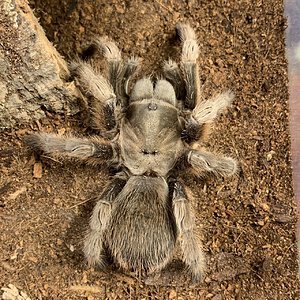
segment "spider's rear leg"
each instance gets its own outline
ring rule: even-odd
[[[83,251],[86,258],[88,262],[89,266],[98,265],[102,268],[105,268],[106,258],[103,248],[104,242],[104,232],[110,219],[112,211],[112,204],[114,200],[121,191],[125,185],[126,181],[122,179],[116,178],[107,187],[99,198],[97,203],[93,210],[92,216],[91,216],[89,224],[90,228],[84,239],[84,246]]]
[[[199,74],[198,66],[197,61],[199,54],[199,48],[194,30],[187,24],[179,23],[176,27],[179,36],[183,43],[182,50],[181,65],[185,84],[186,90],[186,96],[184,101],[184,105],[186,108],[191,110],[194,109],[198,102],[200,102],[201,96],[201,92]]]
[[[234,175],[238,171],[238,167],[237,163],[234,159],[230,157],[222,156],[211,153],[201,150],[190,150],[187,155],[187,160],[188,164],[192,167],[194,172],[196,176],[201,177],[205,177],[209,175],[221,176],[226,177]]]
[[[95,164],[103,163],[103,161],[117,161],[117,152],[115,146],[111,143],[109,143],[99,138],[88,139],[86,138],[64,137],[54,134],[40,133],[36,133],[25,136],[24,140],[27,145],[31,147],[34,151],[48,154],[55,157],[69,158],[73,158],[81,160],[88,163]]]
[[[204,255],[200,241],[194,233],[194,218],[190,204],[185,191],[183,187],[179,182],[175,182],[173,190],[173,196],[172,200],[173,210],[181,244],[181,248],[183,253],[183,260],[191,271],[194,280],[197,281],[202,280],[204,275],[205,269],[205,259]]]

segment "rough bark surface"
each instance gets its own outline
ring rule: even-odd
[[[26,1],[20,0],[1,0],[0,5],[0,117],[0,129],[10,128],[18,124],[22,124],[43,117],[46,111],[58,112],[70,114],[74,113],[78,110],[76,98],[76,91],[73,82],[67,82],[68,75],[68,69],[66,63],[46,37],[43,30],[34,16]]]

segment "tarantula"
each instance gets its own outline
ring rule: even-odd
[[[75,158],[93,164],[109,163],[118,167],[114,177],[98,198],[90,220],[88,232],[85,237],[83,251],[89,265],[105,266],[106,257],[111,257],[115,264],[127,270],[141,270],[147,273],[158,272],[171,260],[177,239],[180,241],[184,261],[195,280],[202,279],[205,269],[205,260],[201,244],[194,232],[194,220],[190,202],[183,184],[183,171],[187,169],[200,178],[211,175],[228,176],[233,175],[237,169],[237,162],[232,158],[213,154],[202,149],[199,144],[204,138],[205,128],[232,102],[233,94],[229,91],[217,95],[207,100],[202,98],[197,61],[199,50],[194,30],[187,24],[178,24],[176,30],[183,44],[180,68],[175,62],[168,60],[163,67],[164,78],[154,82],[148,77],[137,80],[130,90],[130,83],[139,66],[139,59],[132,58],[124,62],[115,43],[107,38],[99,38],[89,47],[88,52],[100,50],[108,62],[108,79],[95,71],[90,63],[82,60],[72,63],[71,70],[80,91],[91,100],[92,125],[100,134],[90,138],[65,137],[54,134],[36,133],[26,136],[25,141],[33,150],[64,158]]]

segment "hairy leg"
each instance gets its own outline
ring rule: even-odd
[[[96,264],[103,268],[105,265],[105,255],[103,254],[104,232],[106,228],[112,212],[112,203],[116,198],[123,188],[126,182],[122,179],[116,178],[107,187],[99,198],[97,203],[94,209],[89,223],[90,227],[88,232],[85,237],[83,251],[89,265],[92,266]]]
[[[190,110],[192,110],[192,113],[186,121],[185,128],[183,134],[183,138],[186,142],[190,143],[199,139],[204,136],[205,129],[206,129],[205,123],[211,123],[232,101],[233,97],[233,93],[229,91],[221,93],[205,101],[201,98],[201,91],[198,66],[197,61],[199,54],[199,48],[194,30],[187,24],[179,23],[176,28],[179,36],[183,43],[182,50],[181,67],[186,88],[185,107]],[[172,64],[166,65],[168,71],[167,73],[174,77],[173,73],[177,75],[178,71]]]
[[[205,259],[201,244],[199,239],[195,236],[194,231],[194,218],[189,201],[183,187],[179,182],[175,182],[173,190],[173,197],[172,201],[173,205],[173,210],[177,227],[179,233],[179,237],[183,254],[183,260],[189,268],[193,276],[193,279],[196,281],[203,279],[205,268]]]
[[[112,85],[100,74],[95,71],[90,64],[85,62],[79,61],[73,61],[70,66],[70,70],[75,78],[78,87],[83,94],[93,99],[90,104],[90,106],[92,113],[92,127],[95,129],[102,129],[104,125],[104,127],[109,130],[115,127],[115,120],[114,109],[116,102],[116,96],[113,89]]]
[[[183,134],[183,138],[189,143],[200,139],[205,136],[205,130],[209,127],[205,125],[211,123],[220,115],[221,111],[222,112],[230,105],[235,95],[230,91],[226,91],[215,96],[207,100],[197,103],[196,107],[194,108],[190,117],[186,121],[185,128]]]
[[[117,155],[115,147],[110,143],[98,138],[88,139],[84,138],[66,137],[59,136],[55,134],[40,133],[36,133],[25,136],[24,140],[27,145],[31,147],[34,151],[48,154],[64,158],[75,158],[84,161],[88,163],[96,164],[105,161],[114,161]]]
[[[199,140],[201,139],[202,141],[206,139],[208,135],[210,126],[209,128],[208,124],[202,124],[197,121],[193,116],[189,116],[185,121],[184,127],[181,133],[181,138],[186,142],[189,144]]]
[[[102,52],[108,63],[108,77],[111,84],[116,94],[118,101],[121,101],[120,105],[124,107],[128,104],[128,90],[129,82],[132,77],[137,70],[139,65],[139,59],[134,57],[130,58],[124,64],[120,51],[115,43],[106,37],[100,37],[94,41],[94,46]]]
[[[100,37],[96,39],[95,38],[94,44],[97,49],[102,53],[108,62],[109,73],[108,74],[109,80],[114,90],[116,91],[117,85],[117,83],[122,72],[122,68],[123,62],[121,55],[121,53],[116,44],[107,37]]]
[[[221,156],[201,150],[191,150],[187,155],[187,160],[188,164],[192,167],[194,171],[196,176],[201,177],[205,177],[208,175],[222,176],[225,177],[234,175],[238,169],[237,163],[234,159],[225,156]]]
[[[139,67],[139,58],[134,57],[130,57],[124,65],[122,73],[121,80],[118,81],[117,89],[117,93],[121,96],[121,98],[127,99],[129,96],[129,84],[131,79],[137,71]],[[126,106],[129,103],[125,103]]]
[[[222,112],[230,105],[234,97],[234,94],[230,91],[225,91],[227,92],[220,93],[213,97],[197,104],[192,113],[192,117],[200,124],[209,123],[213,122],[219,115]]]
[[[185,97],[185,84],[181,75],[181,72],[176,62],[172,61],[172,60],[165,61],[165,62],[163,66],[163,71],[166,78],[173,86],[176,94],[176,98],[179,100],[183,100]]]
[[[194,109],[197,104],[201,99],[201,94],[199,74],[198,66],[197,61],[199,54],[199,48],[194,30],[187,24],[179,23],[176,27],[179,36],[183,43],[182,50],[181,64],[183,75],[184,80],[186,88],[186,95],[184,105],[186,108],[191,110]]]

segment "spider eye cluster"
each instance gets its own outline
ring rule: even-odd
[[[151,103],[148,104],[148,109],[151,110],[157,110],[158,106],[156,103],[151,102]]]
[[[157,155],[158,154],[158,150],[151,150],[143,149],[142,152],[143,154],[148,155]]]

